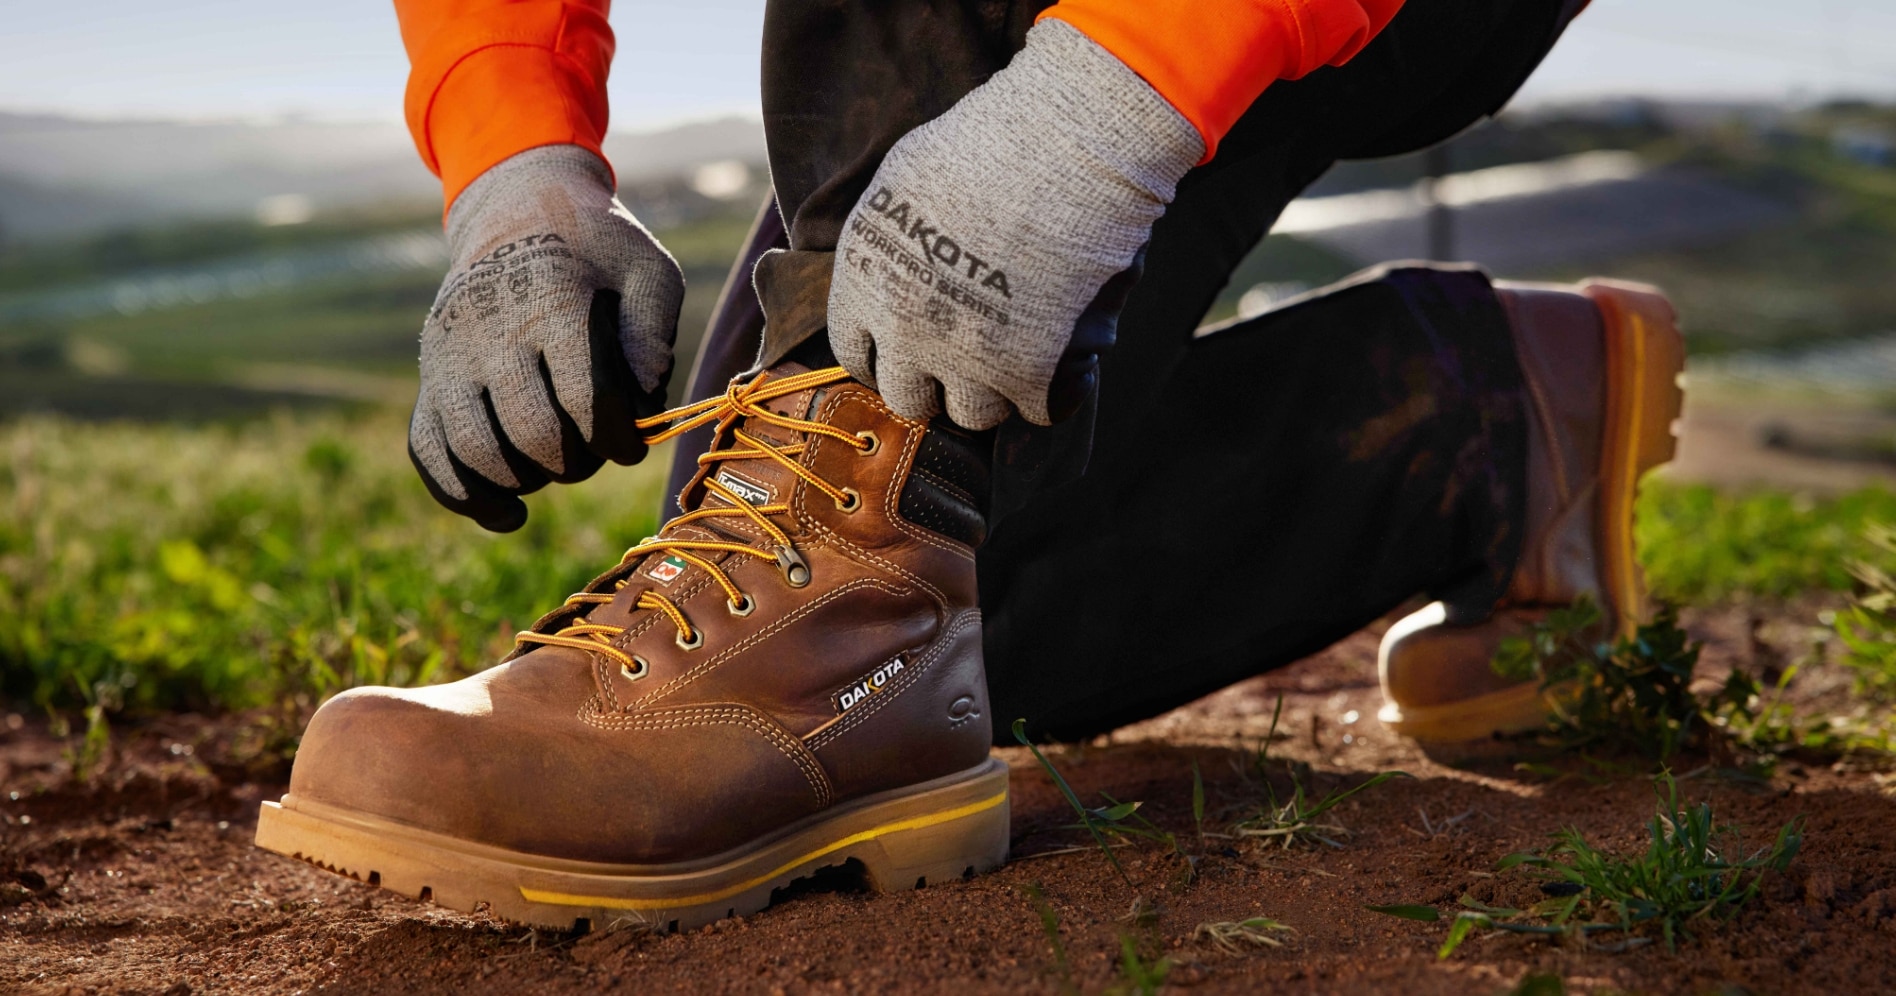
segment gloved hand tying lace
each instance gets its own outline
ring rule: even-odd
[[[1076,29],[1058,20],[1034,26],[1013,62],[942,115],[912,131],[891,148],[839,239],[828,313],[830,343],[838,359],[855,377],[875,386],[896,413],[922,419],[942,411],[965,429],[989,429],[1014,411],[1043,425],[1071,413],[1091,388],[1098,352],[1108,347],[1135,261],[1182,176],[1203,157],[1205,144],[1193,125],[1132,70]]]
[[[616,199],[606,164],[579,146],[558,145],[529,149],[490,168],[455,198],[446,222],[452,264],[421,335],[421,386],[410,428],[410,455],[432,495],[445,506],[497,532],[518,528],[527,518],[522,496],[552,481],[571,482],[589,478],[608,459],[626,465],[642,459],[647,449],[636,420],[662,410],[684,284],[676,262]]]

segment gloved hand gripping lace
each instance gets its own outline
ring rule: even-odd
[[[697,459],[700,466],[740,460],[773,460],[831,499],[846,513],[860,507],[861,496],[853,489],[832,484],[794,460],[808,448],[807,441],[775,446],[736,427],[739,420],[750,419],[803,434],[829,437],[867,454],[880,446],[873,432],[854,433],[818,422],[780,414],[763,407],[772,400],[850,378],[841,366],[783,377],[773,377],[767,372],[745,383],[733,383],[724,396],[677,408],[638,422],[640,430],[666,427],[644,438],[652,446],[708,423],[715,423],[714,444]],[[809,582],[808,567],[788,534],[769,517],[791,512],[788,502],[755,505],[704,473],[703,486],[729,505],[700,507],[669,520],[658,534],[627,550],[609,576],[656,552],[674,556],[704,571],[725,592],[728,610],[735,616],[749,615],[755,603],[708,554],[723,553],[755,557],[778,566],[790,586],[801,587]],[[516,635],[516,645],[531,643],[566,647],[604,654],[616,660],[631,677],[642,676],[647,663],[613,643],[627,628],[580,619],[551,634],[525,630]],[[683,538],[672,534],[682,525],[717,518],[744,518],[755,524],[775,545],[769,548],[737,542]],[[676,643],[684,650],[702,647],[704,637],[675,602],[663,594],[650,590],[641,592],[634,608],[662,612],[677,630]],[[615,581],[611,592],[582,592],[568,597],[566,607],[609,604],[630,581],[629,577]],[[732,449],[720,449],[728,434]]]

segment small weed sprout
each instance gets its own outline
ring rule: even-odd
[[[1523,977],[1521,981],[1507,992],[1504,996],[1566,996],[1566,990],[1563,979],[1558,974],[1539,974],[1530,972]]]
[[[1269,749],[1281,717],[1283,698],[1279,695],[1269,731],[1260,746],[1253,766],[1262,779],[1266,798],[1259,813],[1235,825],[1232,833],[1241,838],[1255,838],[1287,849],[1300,842],[1310,841],[1336,848],[1343,846],[1337,838],[1349,836],[1350,831],[1342,825],[1324,818],[1337,805],[1358,793],[1398,777],[1411,777],[1400,771],[1381,772],[1351,788],[1330,793],[1315,802],[1308,799],[1299,766],[1286,764],[1292,783],[1290,798],[1280,800],[1268,777]]]
[[[1865,538],[1875,553],[1877,562],[1858,560],[1853,562],[1850,569],[1860,589],[1850,607],[1836,616],[1836,631],[1845,649],[1843,663],[1852,670],[1856,694],[1884,705],[1896,700],[1896,579],[1884,565],[1896,561],[1896,528],[1874,523],[1865,529]]]
[[[1175,835],[1160,828],[1138,812],[1143,802],[1122,802],[1102,792],[1108,806],[1087,808],[1064,777],[1029,739],[1025,731],[1025,719],[1016,719],[1012,726],[1013,737],[1028,749],[1080,818],[1073,828],[1087,830],[1112,866],[1129,888],[1137,888],[1105,837],[1111,835],[1124,839],[1141,839],[1161,843],[1185,864],[1185,879],[1188,883],[1195,873],[1195,859],[1186,853]]]
[[[1866,710],[1862,717],[1800,717],[1788,699],[1788,687],[1803,665],[1791,663],[1768,690],[1743,670],[1734,669],[1718,690],[1702,695],[1691,688],[1700,649],[1679,626],[1677,608],[1666,604],[1632,636],[1609,644],[1600,638],[1605,628],[1597,605],[1583,596],[1567,608],[1552,611],[1527,634],[1503,641],[1491,665],[1497,674],[1519,680],[1540,679],[1552,712],[1542,743],[1564,750],[1595,752],[1628,754],[1662,762],[1689,747],[1699,747],[1755,773],[1768,769],[1778,756],[1797,749],[1833,756],[1854,752],[1889,753],[1896,747],[1896,723],[1888,719],[1888,710]],[[1847,649],[1845,663],[1857,670],[1857,693],[1878,702],[1896,699],[1896,580],[1880,569],[1860,562],[1854,569],[1869,592],[1837,619],[1838,634]],[[1875,531],[1872,540],[1896,553],[1896,529]]]
[[[1118,918],[1120,922],[1136,928],[1149,928],[1156,925],[1162,912],[1161,907],[1154,901],[1142,896],[1135,896],[1126,913]]]
[[[1590,923],[1615,926],[1625,933],[1645,924],[1657,924],[1669,950],[1673,948],[1688,924],[1710,918],[1727,918],[1757,896],[1765,872],[1784,870],[1802,848],[1803,820],[1800,816],[1781,827],[1772,843],[1746,855],[1736,828],[1715,824],[1711,804],[1682,805],[1676,783],[1668,771],[1654,782],[1663,808],[1648,822],[1649,842],[1644,854],[1622,859],[1597,850],[1571,827],[1557,835],[1554,847],[1540,854],[1517,854],[1504,859],[1500,868],[1522,867],[1539,871],[1548,883],[1572,894],[1543,903],[1540,912],[1560,926],[1588,915]]]
[[[1853,723],[1848,717],[1810,717],[1799,715],[1789,700],[1788,688],[1804,667],[1804,661],[1786,666],[1771,689],[1763,689],[1751,675],[1734,668],[1725,684],[1711,700],[1708,720],[1723,733],[1731,750],[1749,758],[1748,768],[1767,769],[1782,755],[1801,750],[1825,757],[1836,757],[1853,752],[1888,753],[1896,746],[1889,741],[1889,731],[1879,734],[1874,724]]]
[[[1606,626],[1597,603],[1584,595],[1569,606],[1551,612],[1526,635],[1503,641],[1491,665],[1498,675],[1519,680],[1539,679],[1552,709],[1550,737],[1561,748],[1595,747],[1664,760],[1694,741],[1707,708],[1690,689],[1700,649],[1678,625],[1677,607],[1663,604],[1651,622],[1639,626],[1632,636],[1610,644],[1602,641]]]
[[[111,745],[111,730],[109,717],[123,707],[123,690],[135,684],[135,677],[129,672],[124,672],[116,679],[99,680],[87,685],[74,679],[86,704],[83,713],[86,720],[86,728],[78,746],[67,748],[64,752],[68,762],[71,780],[76,783],[87,783],[103,768]]]
[[[1389,916],[1421,922],[1438,922],[1441,917],[1440,911],[1433,906],[1418,904],[1391,904],[1389,905],[1368,905],[1363,908],[1370,911]]]
[[[1772,688],[1764,691],[1751,676],[1735,669],[1713,702],[1713,722],[1722,727],[1737,747],[1768,758],[1798,749],[1826,757],[1896,754],[1896,694],[1896,579],[1890,572],[1896,565],[1896,527],[1872,523],[1862,530],[1867,559],[1851,559],[1848,567],[1858,589],[1847,609],[1819,617],[1834,628],[1835,640],[1844,649],[1839,662],[1852,673],[1854,694],[1861,700],[1853,714],[1811,717],[1799,715],[1788,699],[1787,688],[1805,665],[1827,659],[1821,637],[1805,659],[1785,667]]]
[[[1122,935],[1120,939],[1121,956],[1120,973],[1124,981],[1106,989],[1107,994],[1125,994],[1129,996],[1153,996],[1160,992],[1172,967],[1172,962],[1163,956],[1148,962],[1141,954],[1138,943],[1132,935]]]
[[[1601,951],[1619,951],[1650,943],[1651,937],[1633,936],[1636,930],[1655,928],[1671,951],[1681,938],[1690,939],[1689,926],[1704,921],[1729,918],[1758,895],[1765,873],[1783,871],[1800,851],[1803,837],[1802,817],[1781,826],[1772,843],[1746,854],[1736,828],[1715,823],[1709,803],[1688,807],[1680,801],[1676,783],[1668,771],[1654,781],[1661,807],[1648,824],[1649,842],[1643,853],[1623,858],[1598,850],[1572,827],[1555,835],[1555,844],[1542,852],[1511,854],[1500,862],[1499,869],[1521,868],[1535,872],[1549,898],[1526,909],[1489,906],[1463,894],[1462,906],[1437,954],[1447,959],[1477,929],[1586,939],[1604,932],[1618,932],[1623,938],[1615,943],[1588,942]],[[1428,906],[1367,907],[1387,915],[1426,921],[1439,920],[1439,912]]]
[[[1191,802],[1195,829],[1199,844],[1202,848],[1205,840],[1204,822],[1206,799],[1202,775],[1195,758],[1192,765],[1193,779]]]
[[[1060,934],[1060,922],[1058,914],[1046,899],[1041,885],[1037,882],[1027,884],[1024,890],[1033,905],[1053,954],[1053,968],[1057,979],[1059,992],[1064,996],[1079,992],[1072,978],[1071,966],[1065,946]]]
[[[1853,714],[1799,721],[1787,704],[1773,703],[1766,711],[1761,738],[1774,738],[1783,744],[1834,756],[1847,754],[1892,755],[1896,749],[1896,691],[1896,575],[1896,528],[1871,522],[1862,532],[1868,551],[1865,558],[1851,560],[1848,568],[1857,588],[1848,607],[1822,619],[1833,626],[1836,640],[1842,646],[1841,664],[1851,672],[1854,695],[1862,700]],[[1780,681],[1778,700],[1796,668],[1793,664]],[[1821,645],[1812,659],[1823,660]]]
[[[1248,946],[1278,948],[1285,942],[1274,934],[1293,933],[1295,929],[1268,917],[1253,917],[1245,920],[1201,923],[1194,929],[1193,940],[1206,940],[1227,953],[1239,954]]]

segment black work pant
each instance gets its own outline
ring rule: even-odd
[[[1012,422],[997,433],[996,500],[1006,510],[978,555],[986,653],[997,732],[1024,716],[1037,736],[1082,737],[1141,719],[1326,647],[1419,593],[1444,598],[1461,618],[1482,617],[1504,592],[1522,541],[1526,442],[1521,375],[1504,315],[1484,275],[1472,269],[1416,266],[1382,268],[1260,317],[1196,335],[1200,321],[1240,260],[1259,242],[1286,204],[1338,160],[1409,153],[1447,138],[1501,107],[1551,46],[1579,4],[1574,0],[1413,0],[1351,63],[1271,86],[1224,139],[1214,160],[1189,173],[1153,236],[1092,402],[1082,415],[1045,431]],[[763,75],[765,125],[775,194],[734,271],[692,373],[691,401],[717,393],[756,357],[763,317],[748,278],[754,258],[771,247],[829,251],[889,145],[916,125],[938,115],[1012,57],[1042,3],[959,0],[773,0],[766,14]],[[673,485],[681,484],[704,441],[686,438],[677,453]]]

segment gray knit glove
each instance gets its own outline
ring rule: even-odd
[[[839,239],[828,310],[830,346],[851,374],[875,386],[895,411],[908,417],[927,418],[942,410],[968,430],[992,427],[1014,411],[1041,425],[1077,406],[1048,401],[1056,370],[1091,375],[1092,351],[1106,348],[1130,278],[1107,282],[1131,267],[1182,176],[1203,156],[1204,144],[1194,127],[1137,74],[1073,27],[1052,19],[1035,26],[1013,61],[939,117],[911,131],[891,148]],[[1105,302],[1105,343],[1096,335],[1075,337],[1075,326],[1089,310],[1096,319]],[[1085,354],[1064,356],[1074,344]]]
[[[524,151],[490,168],[457,196],[446,220],[452,265],[421,333],[420,390],[410,427],[409,452],[431,494],[443,505],[496,532],[517,529],[528,514],[520,497],[553,482],[587,479],[608,459],[625,465],[639,461],[647,450],[635,420],[662,410],[684,284],[678,265],[616,198],[606,164],[581,147],[559,144]]]

